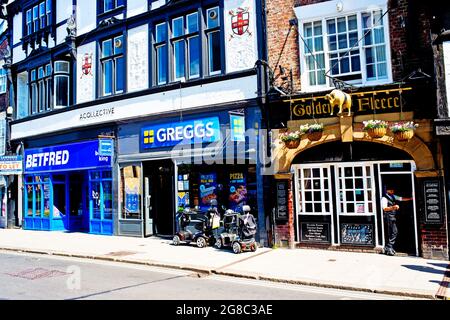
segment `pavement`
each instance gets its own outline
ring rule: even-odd
[[[209,247],[200,249],[193,245],[173,246],[169,240],[154,237],[148,238],[140,238],[94,235],[82,233],[31,231],[16,229],[0,229],[0,250],[35,253],[114,261],[194,271],[203,274],[214,274],[295,284],[396,295],[410,297],[430,299],[450,299],[450,262],[406,256],[387,256],[381,254],[307,249],[280,249],[260,248],[255,252],[246,252],[236,255],[230,250]]]

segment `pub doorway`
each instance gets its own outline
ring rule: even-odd
[[[416,255],[418,250],[417,243],[417,222],[414,201],[402,201],[397,204],[401,207],[396,218],[396,222],[398,230],[398,235],[394,247],[397,253],[401,253],[409,255]],[[380,188],[383,196],[388,186],[394,188],[396,196],[407,198],[414,198],[415,194],[414,185],[414,178],[411,172],[393,172],[389,173],[380,171]],[[383,218],[383,227],[385,231],[384,243],[386,243],[388,235],[386,222]]]

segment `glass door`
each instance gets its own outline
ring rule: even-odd
[[[112,193],[112,173],[109,169],[108,171],[89,171],[89,194],[90,228],[90,233],[98,234],[111,235],[113,234]]]
[[[332,231],[334,226],[333,215],[333,209],[331,183],[331,169],[330,165],[301,165],[295,167],[295,186],[297,223],[297,238],[299,242],[310,243],[334,243],[334,234]]]
[[[354,245],[375,246],[377,242],[377,235],[376,212],[374,170],[373,164],[348,163],[336,165],[335,169],[337,188],[336,200],[338,213],[339,237],[341,244]]]

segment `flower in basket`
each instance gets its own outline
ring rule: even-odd
[[[309,124],[301,125],[300,127],[300,131],[304,133],[322,132],[324,129],[324,128],[323,124],[319,124],[315,123],[317,124]]]
[[[366,121],[363,121],[364,126],[364,130],[376,129],[381,128],[387,128],[388,126],[388,122],[381,120],[370,120]]]
[[[302,134],[300,131],[297,131],[293,132],[285,132],[280,134],[279,137],[281,141],[286,142],[298,140],[300,140]]]
[[[397,122],[392,125],[391,126],[390,128],[393,133],[401,132],[412,131],[416,129],[419,125],[411,121],[407,121],[409,122]]]

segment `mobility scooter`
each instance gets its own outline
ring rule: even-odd
[[[220,235],[218,236],[215,245],[219,249],[226,247],[231,247],[234,253],[238,254],[244,251],[251,251],[253,252],[257,250],[257,244],[254,237],[256,233],[256,223],[252,214],[250,214],[250,206],[244,204],[243,209],[244,214],[240,214],[231,210],[227,210],[223,218],[223,226]]]
[[[213,231],[214,227],[218,227],[220,219],[220,216],[217,214],[212,205],[211,207],[206,213],[202,212],[197,208],[193,209],[186,207],[182,210],[180,210],[176,216],[176,233],[173,238],[173,245],[178,245],[182,242],[188,243],[195,242],[198,248],[205,248],[208,244],[213,245],[215,241]]]

